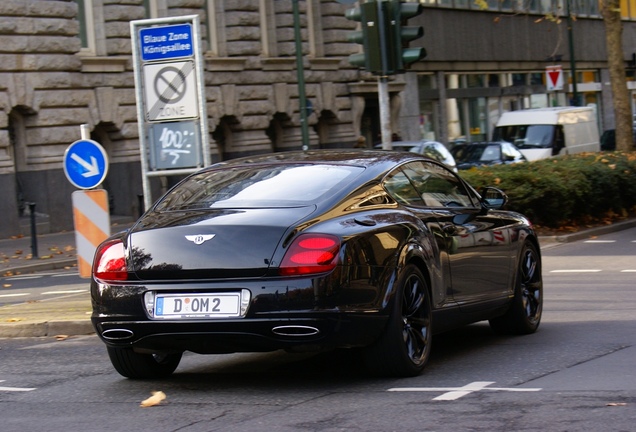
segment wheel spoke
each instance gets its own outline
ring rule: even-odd
[[[407,286],[405,286],[403,302],[403,317],[410,317],[416,314],[420,310],[422,305],[424,301],[424,296],[421,290],[419,281],[414,277],[409,279]]]
[[[407,280],[404,287],[402,317],[404,325],[403,330],[403,339],[409,358],[415,363],[419,363],[426,357],[428,348],[430,317],[426,311],[427,296],[423,289],[427,289],[422,284],[419,278],[413,276]]]
[[[539,310],[541,297],[541,292],[539,288],[539,284],[531,284],[534,289],[530,289],[522,287],[522,299],[524,308],[526,312],[526,316],[530,318],[534,318]]]
[[[403,334],[406,347],[409,357],[415,362],[419,362],[424,355],[427,347],[428,339],[428,330],[425,328],[419,331],[415,328],[406,326]]]
[[[522,283],[527,283],[531,281],[535,278],[537,267],[537,261],[532,251],[528,250],[526,254],[522,263],[521,271],[522,275]]]

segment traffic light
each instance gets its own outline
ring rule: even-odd
[[[363,53],[355,54],[350,55],[348,59],[350,64],[363,68],[368,71],[374,73],[381,73],[382,69],[381,46],[381,41],[378,23],[379,19],[377,6],[375,2],[366,2],[357,7],[345,10],[345,17],[350,20],[356,21],[361,23],[361,29],[348,34],[348,41],[363,45]]]
[[[411,48],[408,47],[410,42],[423,36],[424,32],[423,26],[407,26],[407,20],[413,17],[420,15],[423,11],[423,6],[418,2],[403,2],[399,0],[391,0],[392,4],[392,15],[391,19],[394,24],[393,28],[394,32],[393,45],[395,57],[395,68],[397,73],[402,73],[409,65],[426,57],[426,51],[423,47]]]

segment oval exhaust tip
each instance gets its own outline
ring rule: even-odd
[[[273,328],[272,332],[277,335],[284,336],[301,337],[308,336],[312,336],[316,335],[320,333],[319,329],[309,326],[290,325],[288,326],[278,326]]]
[[[132,338],[134,334],[131,330],[125,329],[109,329],[102,332],[102,338],[109,340],[123,340],[127,339]]]

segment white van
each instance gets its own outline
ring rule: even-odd
[[[522,110],[503,113],[498,121],[493,134],[493,141],[506,141],[515,144],[529,161],[546,158],[559,155],[600,151],[600,140],[595,109],[591,107],[553,107]]]

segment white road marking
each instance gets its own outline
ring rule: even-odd
[[[78,293],[87,292],[87,290],[62,290],[58,291],[51,291],[40,293],[43,295],[49,295],[68,294],[73,294]]]
[[[76,276],[80,273],[76,272],[69,272],[67,273],[53,274],[49,276],[53,277],[63,277]]]
[[[585,240],[584,243],[614,243],[617,241],[615,240]]]
[[[0,298],[9,297],[27,296],[31,294],[29,293],[13,293],[9,294],[4,294],[0,295]]]
[[[593,273],[600,272],[603,270],[597,269],[564,269],[562,270],[551,270],[550,273]]]
[[[31,391],[37,389],[35,388],[22,388],[8,387],[4,387],[0,386],[0,391],[18,391],[16,392],[24,391]],[[6,380],[0,380],[0,382],[4,382]]]
[[[397,392],[444,392],[443,394],[434,398],[433,400],[455,400],[471,393],[483,390],[496,391],[525,392],[534,392],[542,390],[541,388],[507,388],[487,387],[496,382],[474,382],[462,387],[433,387],[425,388],[416,387],[394,388],[387,389],[388,391]]]
[[[43,277],[39,275],[34,275],[32,276],[15,276],[7,277],[7,280],[15,281],[16,280],[24,280],[37,279]]]
[[[636,269],[626,269],[624,270],[619,271],[621,272],[628,273],[632,272],[636,272]]]

